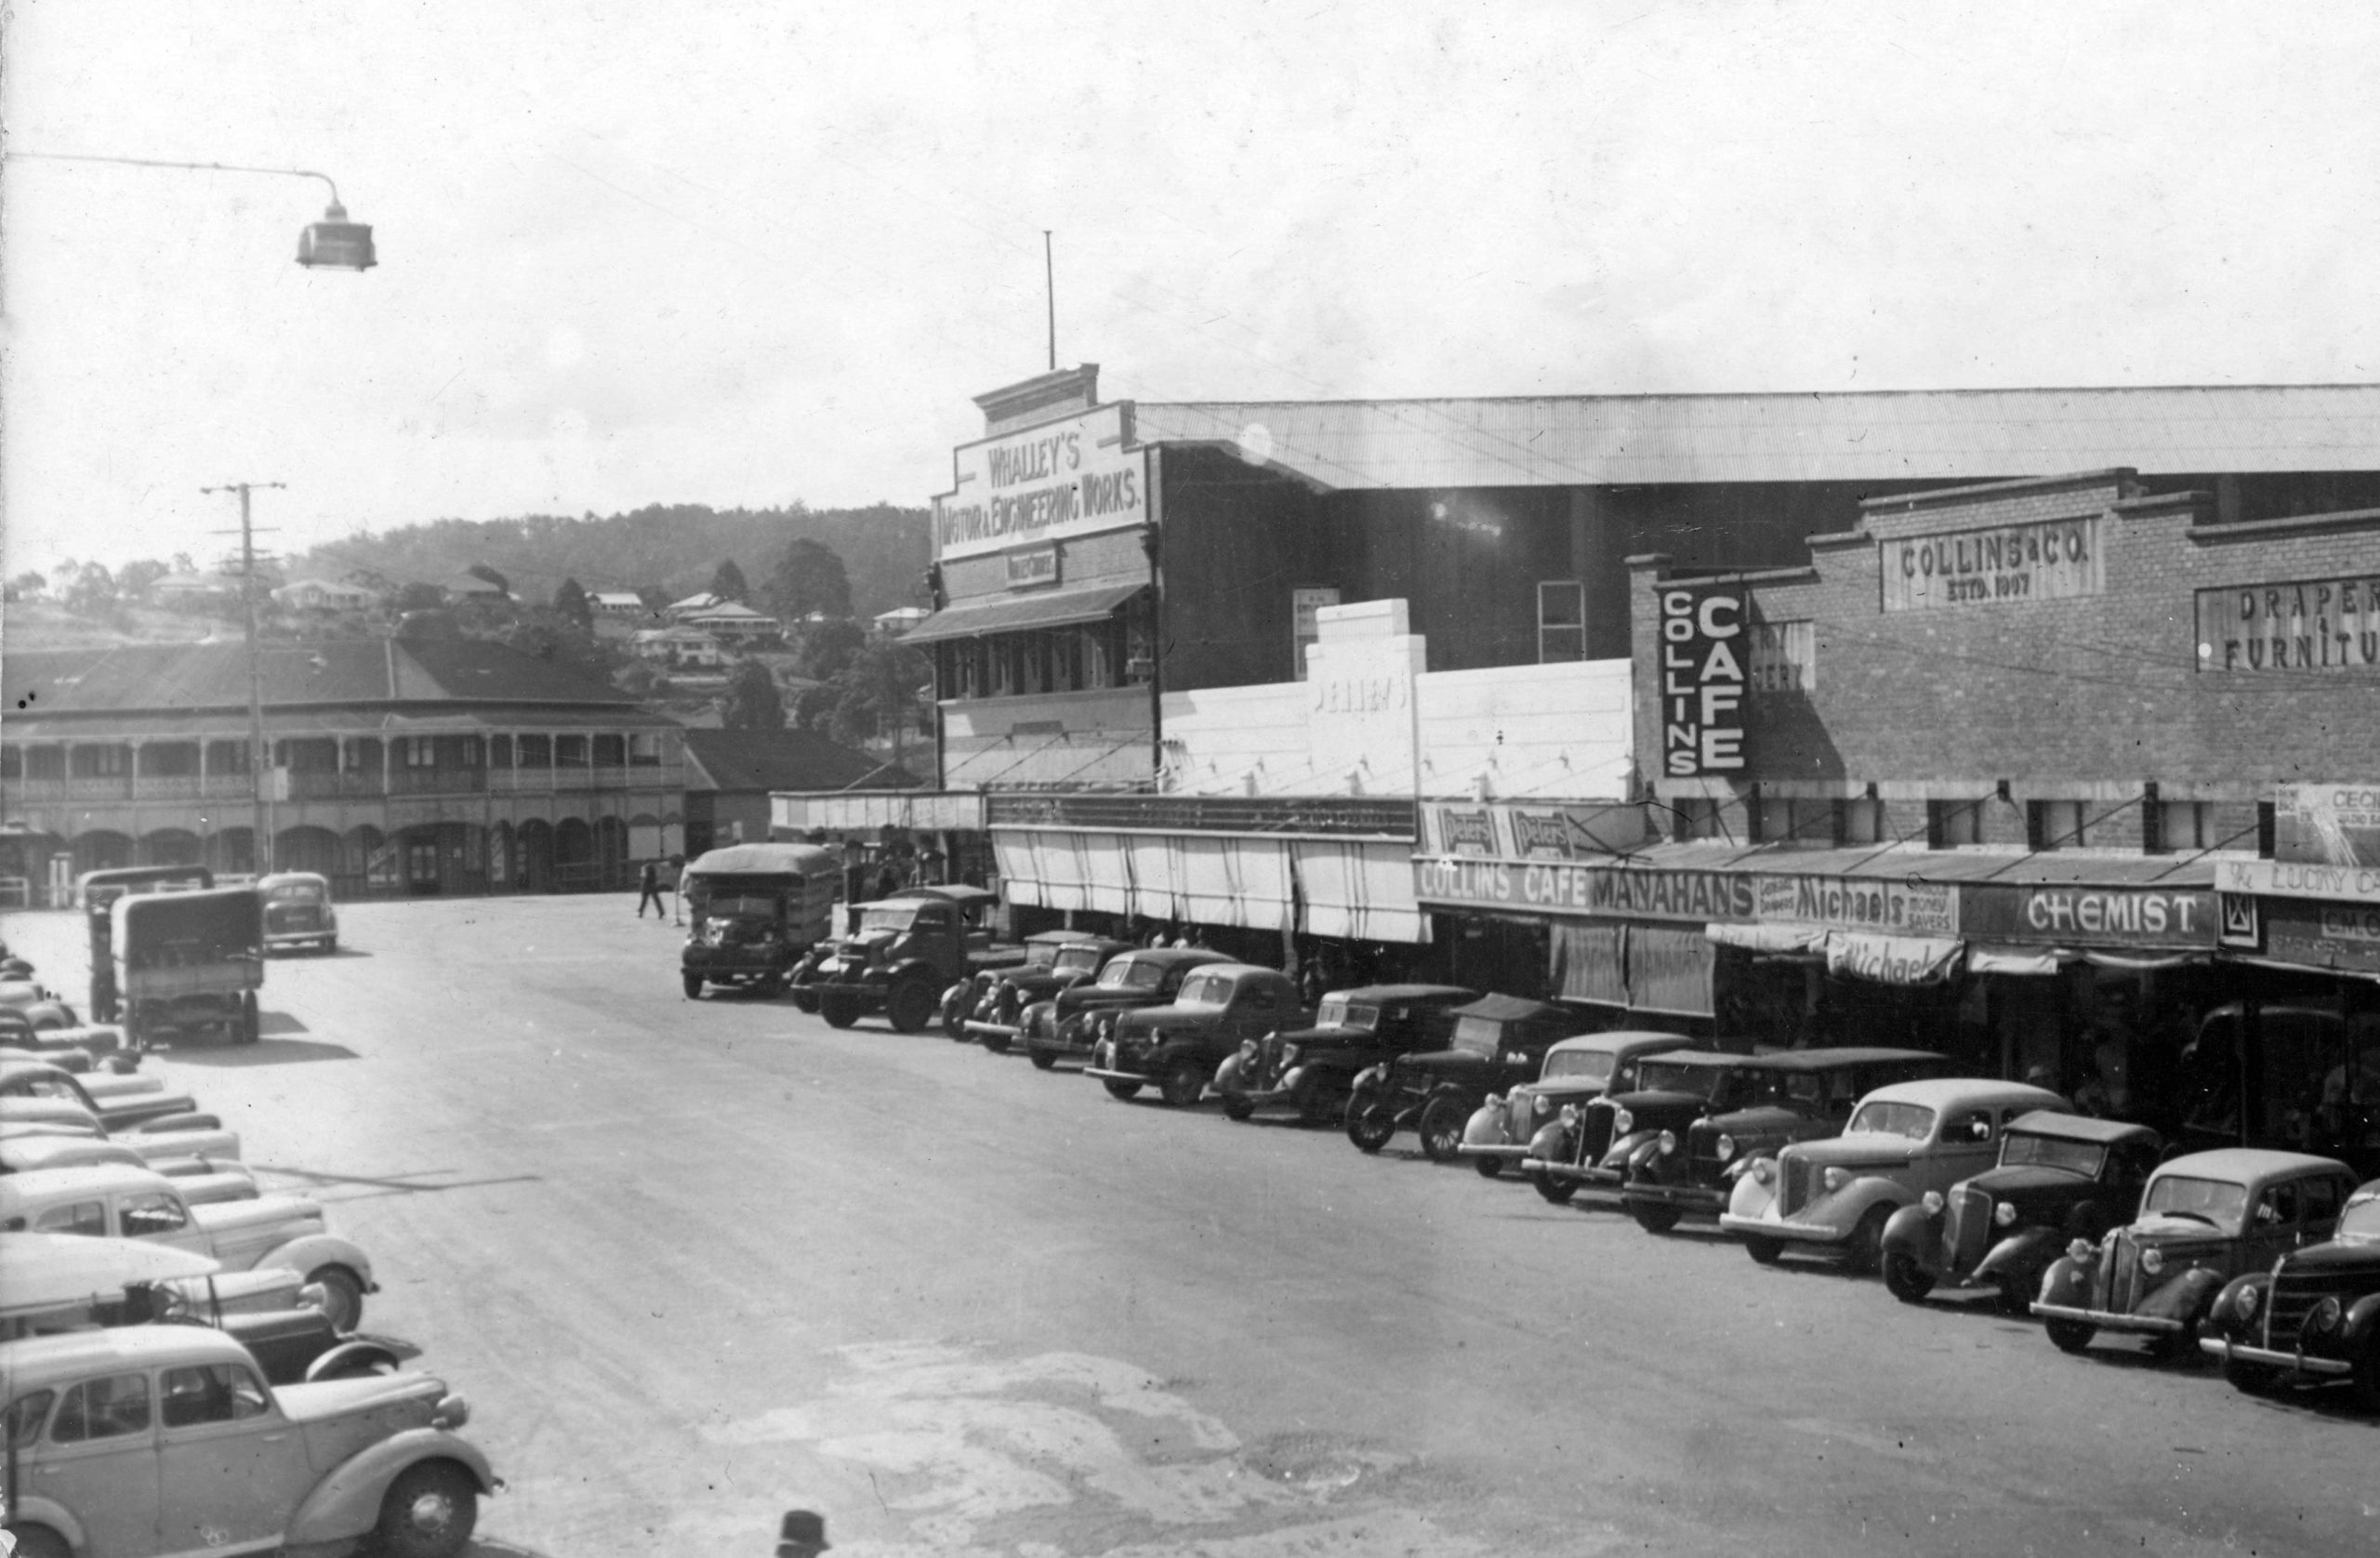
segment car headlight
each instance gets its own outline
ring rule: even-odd
[[[2141,1252],[2140,1264],[2143,1270],[2152,1275],[2162,1273],[2166,1264],[2165,1255],[2162,1248],[2153,1246]]]
[[[2305,1323],[2306,1331],[2310,1335],[2326,1336],[2337,1330],[2341,1323],[2343,1312],[2339,1299],[2335,1295],[2323,1298],[2311,1310]]]
[[[1658,1151],[1664,1155],[1673,1155],[1677,1146],[1677,1139],[1673,1131],[1664,1129],[1658,1137]]]
[[[1752,1164],[1751,1171],[1756,1182],[1764,1185],[1771,1184],[1775,1178],[1773,1161],[1766,1159],[1759,1159]]]
[[[2233,1296],[2231,1305],[2232,1311],[2243,1324],[2253,1319],[2260,1304],[2261,1289],[2252,1283],[2239,1289]]]
[[[1994,1209],[1994,1221],[1999,1226],[2005,1227],[2013,1225],[2017,1220],[2018,1214],[2017,1208],[2011,1202],[2002,1201],[1997,1204]]]
[[[1824,1188],[1829,1193],[1838,1192],[1850,1182],[1850,1176],[1847,1170],[1838,1167],[1827,1167],[1821,1176]]]
[[[2069,1259],[2078,1261],[2090,1261],[2096,1256],[2096,1247],[2088,1239],[2077,1237],[2068,1247],[2067,1254]]]
[[[1505,1095],[1490,1092],[1484,1098],[1482,1107],[1490,1111],[1501,1110],[1505,1102]]]
[[[1239,1057],[1244,1063],[1252,1063],[1258,1058],[1259,1047],[1254,1039],[1244,1040],[1238,1050]]]
[[[1295,1045],[1285,1045],[1281,1052],[1281,1064],[1284,1069],[1293,1066],[1297,1062],[1300,1052],[1299,1047]]]
[[[1733,1159],[1737,1150],[1737,1144],[1732,1135],[1721,1134],[1714,1144],[1717,1159],[1724,1163]]]
[[[1941,1215],[1947,1203],[1940,1191],[1927,1190],[1922,1197],[1922,1204],[1924,1211],[1929,1217]]]
[[[1554,1107],[1552,1099],[1544,1094],[1533,1095],[1531,1115],[1535,1117],[1541,1117],[1551,1113]]]
[[[1620,1107],[1615,1110],[1613,1124],[1613,1134],[1615,1138],[1627,1135],[1633,1131],[1633,1113],[1625,1107]]]
[[[1580,1111],[1576,1105],[1565,1104],[1560,1110],[1558,1117],[1562,1125],[1567,1128],[1575,1129],[1580,1121]]]

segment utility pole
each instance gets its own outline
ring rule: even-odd
[[[264,729],[258,637],[257,581],[251,517],[251,495],[254,490],[284,488],[285,482],[231,482],[201,489],[204,493],[236,492],[240,500],[243,594],[249,711],[250,761],[252,786],[252,864],[258,878],[271,872],[272,845],[271,801],[267,778],[271,764]]]
[[[1052,373],[1058,368],[1055,346],[1054,311],[1054,280],[1051,230],[1044,230],[1045,244],[1045,295],[1047,301],[1049,368]]]

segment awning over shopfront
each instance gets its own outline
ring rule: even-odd
[[[1633,1011],[1672,1016],[1710,1018],[1715,1014],[1713,945],[1699,929],[1628,923],[1564,920],[1552,925],[1552,983],[1562,998],[1621,1007]]]
[[[1090,829],[994,827],[991,836],[1009,902],[1036,906],[1139,915],[1152,919],[1276,931],[1294,930],[1342,939],[1421,943],[1428,941],[1428,922],[1411,897],[1408,846],[1400,841],[1263,838],[1232,835],[1137,834]]]
[[[909,644],[1004,632],[1077,625],[1104,620],[1147,586],[1144,583],[1122,583],[1039,591],[954,604],[928,617],[902,637]]]
[[[1427,922],[1414,897],[1409,846],[1400,843],[1300,839],[1292,846],[1302,904],[1299,929],[1315,935],[1344,939],[1416,944],[1428,941]]]

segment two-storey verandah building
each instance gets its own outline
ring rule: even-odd
[[[340,896],[551,890],[626,885],[632,862],[681,850],[684,772],[678,726],[601,680],[496,643],[466,640],[375,639],[262,647],[257,660],[271,771],[252,772],[246,653],[239,644],[158,645],[11,654],[0,674],[10,713],[0,735],[0,808],[34,836],[18,843],[28,875],[61,855],[72,872],[128,864],[204,863],[222,871],[311,869],[331,877]],[[257,796],[263,791],[270,859],[256,849]]]

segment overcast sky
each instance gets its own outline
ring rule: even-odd
[[[7,569],[210,550],[237,510],[205,484],[281,480],[257,508],[283,548],[432,518],[615,510],[652,504],[919,503],[948,483],[950,446],[981,431],[970,396],[1045,367],[1041,230],[1055,229],[1059,358],[1101,363],[1107,395],[1154,400],[2370,380],[2380,349],[2371,300],[2380,256],[2378,25],[2360,8],[2044,6],[1199,4],[796,5],[745,0],[10,1],[7,148],[319,168],[377,236],[381,267],[363,276],[301,271],[295,241],[327,196],[304,180],[15,161],[5,165]]]

